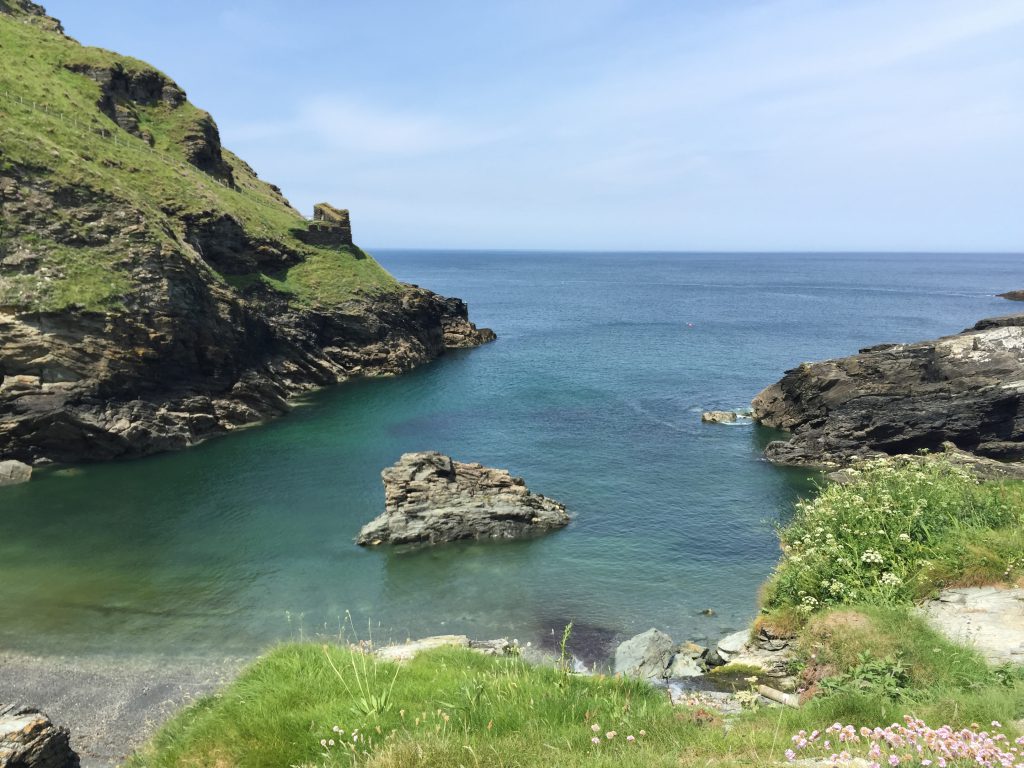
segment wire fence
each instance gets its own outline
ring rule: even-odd
[[[0,93],[9,103],[16,103],[29,110],[55,118],[62,123],[75,129],[109,141],[116,147],[145,153],[176,169],[197,173],[229,189],[241,192],[240,188],[232,185],[217,177],[207,173],[186,161],[176,159],[157,149],[146,140],[119,127],[113,130],[101,124],[83,122],[73,115],[55,109],[48,104],[25,98],[21,94],[13,93],[4,88]]]

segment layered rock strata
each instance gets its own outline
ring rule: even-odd
[[[923,449],[938,451],[948,442],[960,450],[989,459],[1012,460],[1024,458],[1024,314],[984,320],[957,335],[911,344],[886,344],[865,349],[853,356],[807,364],[786,372],[783,378],[757,395],[752,404],[754,418],[763,425],[792,432],[790,440],[770,442],[765,451],[766,458],[779,464],[833,465],[876,454],[908,454]]]
[[[459,462],[437,452],[405,453],[396,464],[382,471],[385,494],[385,512],[362,528],[356,540],[359,545],[396,544],[419,542],[433,544],[462,539],[496,538],[507,539],[532,536],[565,526],[571,520],[562,504],[528,490],[522,478],[513,476],[506,470]]]
[[[80,759],[70,746],[70,734],[66,727],[54,725],[46,715],[34,708],[15,705],[0,706],[0,766],[12,768],[79,768]]]

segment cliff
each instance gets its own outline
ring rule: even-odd
[[[213,117],[190,104],[183,89],[162,73],[140,61],[76,43],[40,6],[25,0],[0,0],[0,331],[0,457],[30,462],[99,460],[185,447],[212,435],[286,411],[288,396],[355,376],[399,373],[442,354],[446,348],[477,345],[494,337],[469,323],[465,303],[398,282],[351,241],[346,212],[342,236],[310,237],[310,225],[271,184],[222,146]]]
[[[991,459],[1014,460],[1024,458],[1024,314],[984,320],[957,335],[910,344],[888,344],[866,349],[853,356],[804,365],[786,372],[783,378],[757,395],[752,404],[754,418],[765,426],[791,431],[791,440],[770,442],[764,456],[779,464],[839,464],[870,453],[902,454],[924,449],[939,451],[947,440],[963,451]]]

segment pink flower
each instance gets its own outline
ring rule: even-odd
[[[601,742],[600,738],[595,736],[595,737],[591,738],[591,742],[596,745],[600,745]]]
[[[627,735],[626,740],[628,742],[632,743],[636,741],[635,736],[631,735]]]

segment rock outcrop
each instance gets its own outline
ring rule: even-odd
[[[512,476],[508,471],[459,462],[437,452],[405,453],[395,465],[382,471],[385,493],[385,512],[362,528],[356,540],[359,545],[394,544],[420,542],[433,544],[462,539],[485,538],[520,538],[547,532],[566,525],[570,520],[564,506],[555,501],[529,491],[522,478]]]
[[[705,668],[703,660],[707,653],[707,649],[692,643],[675,644],[670,636],[654,627],[619,644],[614,654],[614,672],[623,676],[654,681],[670,679],[679,679],[699,676],[704,674]]]
[[[187,102],[184,90],[162,73],[137,60],[82,46],[61,34],[60,25],[29,0],[0,0],[0,26],[29,50],[46,50],[46,57],[9,57],[3,72],[9,83],[35,83],[38,91],[1,94],[0,149],[0,458],[32,464],[105,460],[183,448],[237,427],[286,413],[291,396],[354,377],[398,374],[437,357],[450,348],[474,346],[495,337],[469,322],[465,303],[398,282],[349,240],[328,245],[304,242],[308,224],[275,187],[259,179],[249,166],[222,147],[214,119]]]
[[[919,343],[878,345],[849,357],[808,364],[786,372],[782,380],[761,392],[753,401],[753,417],[763,425],[793,432],[791,440],[770,442],[765,451],[766,459],[781,464],[834,465],[874,454],[904,454],[923,449],[938,451],[947,442],[966,452],[991,459],[1012,460],[1024,457],[1024,314],[985,320],[959,334]]]
[[[1024,664],[1024,588],[990,587],[958,588],[943,590],[937,598],[925,602],[920,611],[936,629],[954,641],[975,649],[993,664]]]
[[[744,412],[715,410],[702,413],[701,422],[706,423],[731,424],[743,420],[748,422],[751,418],[749,414]]]
[[[7,460],[5,461],[0,461],[0,487],[18,484],[26,482],[31,479],[32,471],[32,467],[16,460]]]
[[[1024,301],[1024,290],[1013,290],[1003,293],[997,295],[998,297],[1010,300],[1017,301]]]
[[[0,706],[0,768],[78,768],[80,764],[79,756],[71,749],[68,728],[55,726],[46,715],[33,708],[14,705]]]

